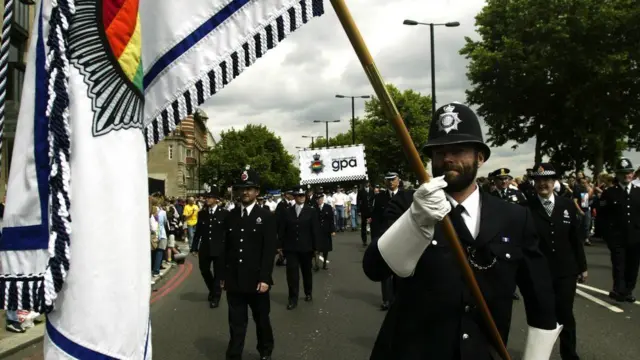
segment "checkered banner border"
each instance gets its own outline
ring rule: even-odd
[[[343,176],[334,177],[330,178],[322,178],[305,180],[301,181],[301,185],[314,184],[328,183],[341,182],[355,181],[368,180],[368,176],[366,175]]]

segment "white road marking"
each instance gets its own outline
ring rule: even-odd
[[[588,290],[598,293],[608,296],[609,292],[601,289],[586,285],[582,284],[577,284],[577,286],[582,288]],[[635,301],[634,304],[636,305],[640,305],[640,301]]]
[[[625,311],[617,307],[599,299],[595,297],[580,290],[576,290],[576,293],[581,296],[591,301],[608,309],[613,312],[617,313],[621,313]]]

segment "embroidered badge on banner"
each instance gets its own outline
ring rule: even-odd
[[[0,308],[12,310],[22,309],[48,313],[45,349],[46,359],[87,358],[151,359],[149,304],[151,289],[147,160],[146,151],[161,140],[208,98],[220,90],[294,31],[324,12],[323,0],[189,0],[189,7],[176,0],[42,0],[38,4],[30,43],[9,179],[0,252]],[[123,242],[119,252],[111,251],[114,238]],[[136,309],[122,318],[122,308]],[[122,211],[122,203],[128,203],[127,211]]]

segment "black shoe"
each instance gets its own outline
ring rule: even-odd
[[[311,302],[312,300],[312,295],[306,295],[304,299],[305,302]]]
[[[210,293],[209,293],[208,297],[208,301],[211,302],[215,301],[214,300],[214,295]]]
[[[296,308],[297,307],[297,303],[293,302],[290,302],[287,306],[287,310],[292,310]]]
[[[328,267],[326,263],[324,264],[323,265],[323,270],[328,270]]]
[[[512,299],[515,300],[520,300],[520,298],[518,294],[514,292],[512,296]]]
[[[609,298],[610,298],[618,302],[622,302],[626,301],[626,296],[620,294],[614,291],[612,291],[608,294]]]
[[[627,302],[634,303],[636,302],[636,298],[632,295],[629,295],[625,297],[625,301]]]
[[[385,311],[387,311],[389,308],[389,303],[387,302],[383,302],[380,307],[380,310]]]
[[[217,300],[213,301],[210,301],[210,308],[218,308],[219,306],[219,301]]]

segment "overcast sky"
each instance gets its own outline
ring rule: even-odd
[[[296,146],[307,146],[309,141],[301,136],[325,135],[324,124],[313,123],[313,120],[341,119],[340,123],[330,124],[329,136],[348,130],[351,116],[350,99],[337,99],[334,94],[367,95],[373,91],[347,38],[328,0],[325,0],[325,14],[299,29],[204,104],[203,108],[209,116],[208,127],[217,139],[221,131],[234,127],[238,129],[248,124],[264,124],[281,138],[287,150],[293,154],[297,153]],[[413,89],[426,95],[431,94],[429,28],[425,26],[406,26],[401,23],[406,18],[424,22],[440,22],[459,21],[462,25],[456,28],[436,27],[435,34],[436,74],[436,97],[438,105],[454,101],[466,103],[465,91],[469,86],[465,73],[467,61],[458,53],[464,43],[464,36],[476,38],[474,17],[486,3],[482,0],[447,0],[437,1],[411,0],[347,0],[348,5],[385,81],[396,85],[401,89]],[[530,142],[513,151],[510,144],[492,150],[491,158],[479,172],[480,177],[499,167],[508,167],[516,177],[532,166],[534,144]],[[356,116],[363,115],[364,100],[356,100]],[[636,166],[640,165],[640,156],[636,152],[626,154]]]

